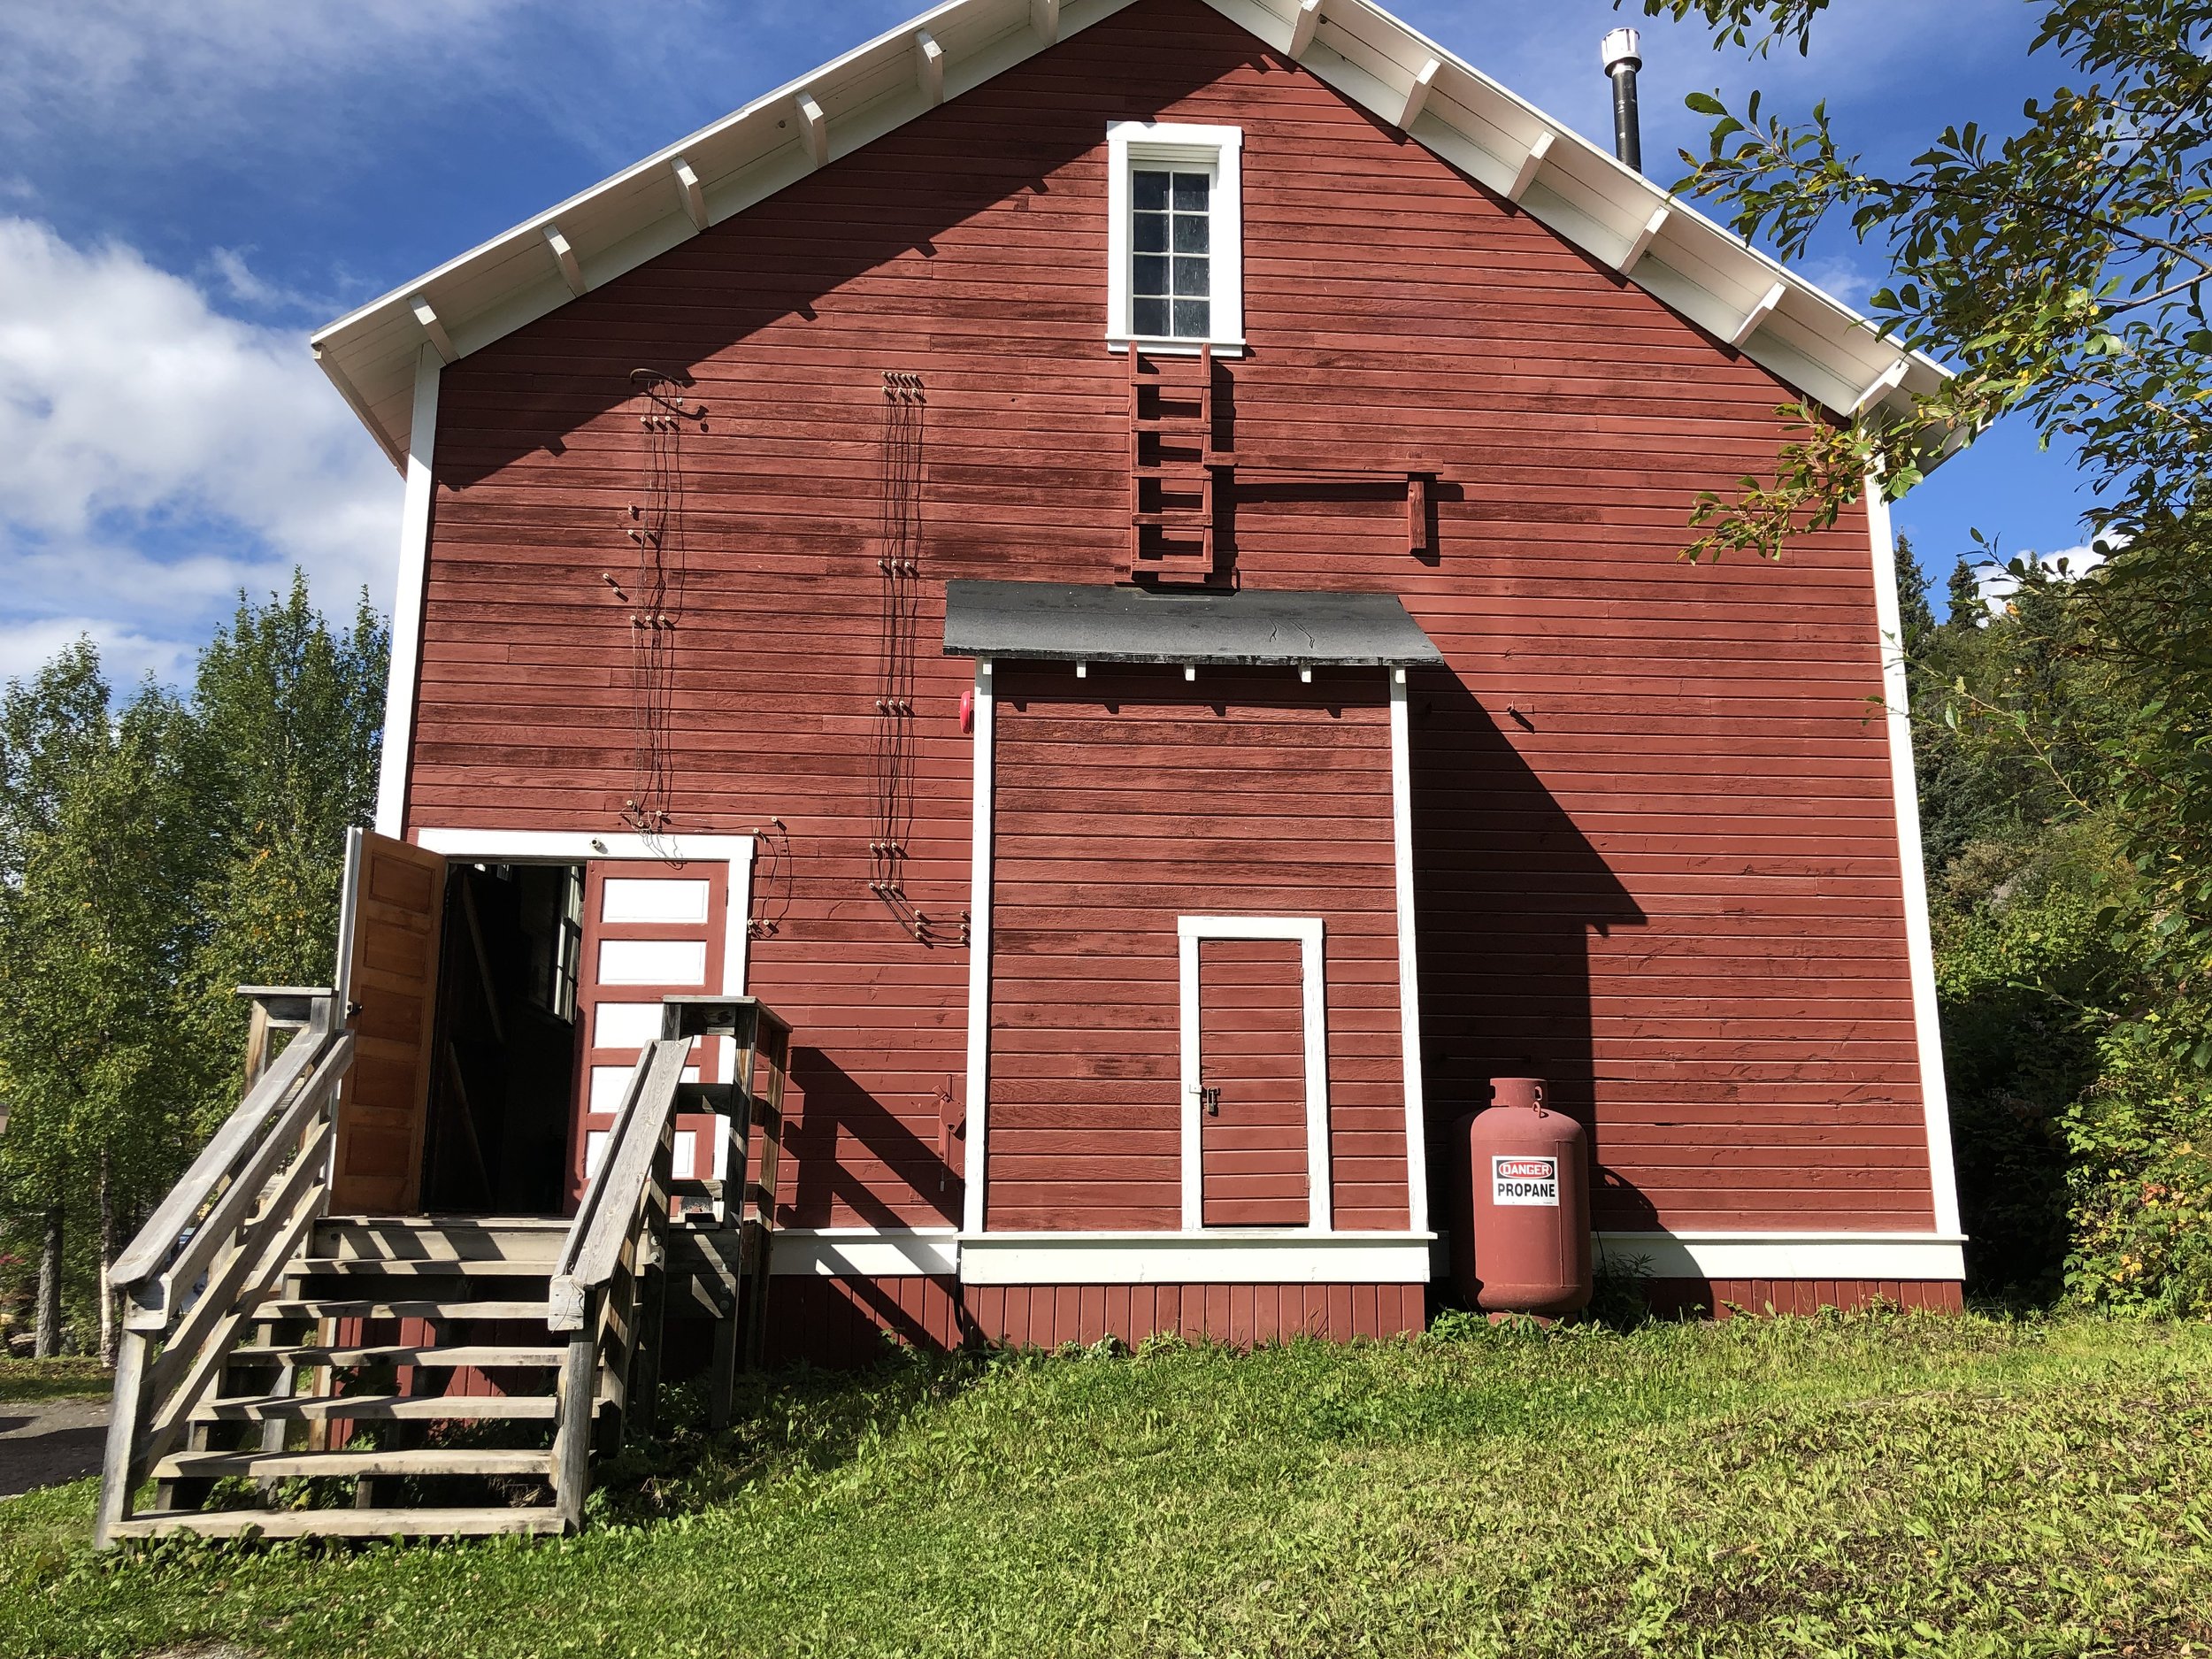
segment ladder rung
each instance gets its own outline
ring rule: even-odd
[[[251,1310],[247,1317],[257,1321],[318,1318],[387,1318],[543,1320],[549,1306],[544,1301],[480,1301],[431,1299],[395,1301],[306,1299],[268,1301]]]

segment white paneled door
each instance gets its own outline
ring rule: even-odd
[[[573,1207],[605,1144],[626,1081],[643,1046],[660,1033],[662,997],[668,995],[719,993],[726,985],[730,865],[718,862],[689,862],[675,867],[623,858],[587,864],[578,989],[579,1016],[584,1033],[572,1122],[569,1202]],[[727,1146],[709,1116],[685,1114],[678,1118],[672,1171],[678,1179],[723,1178]],[[728,1081],[727,1042],[718,1039],[696,1044],[686,1081]],[[715,1167],[693,1167],[702,1148],[711,1148]]]

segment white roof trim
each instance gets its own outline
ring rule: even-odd
[[[804,177],[1121,10],[1133,0],[948,0],[326,326],[312,338],[318,361],[390,457],[407,453],[417,352],[426,338],[449,363],[471,354]],[[1756,319],[1738,343],[1745,354],[1816,403],[1845,417],[1933,389],[1947,372],[1923,354],[1903,355],[1865,319],[1368,0],[1204,0],[1356,103],[1499,194],[1724,342]]]

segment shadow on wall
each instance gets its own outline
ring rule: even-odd
[[[1646,915],[1472,694],[1447,671],[1415,671],[1409,684],[1414,856],[1429,1161],[1434,1214],[1441,1216],[1451,1171],[1443,1143],[1455,1118],[1488,1104],[1491,1076],[1534,1074],[1548,1080],[1548,1104],[1578,1118],[1590,1133],[1595,1219],[1601,1227],[1638,1231],[1656,1225],[1655,1210],[1640,1192],[1606,1168],[1604,1135],[1594,1120],[1595,1089],[1587,934],[1645,925]]]
[[[801,1047],[793,1050],[792,1081],[802,1095],[801,1110],[787,1125],[784,1147],[790,1182],[778,1208],[784,1225],[794,1225],[800,1216],[826,1221],[841,1205],[863,1225],[897,1230],[918,1225],[910,1212],[902,1215],[885,1196],[902,1181],[923,1204],[934,1205],[944,1225],[958,1222],[964,1192],[956,1141],[950,1164],[938,1147],[918,1135],[873,1093],[818,1048]]]

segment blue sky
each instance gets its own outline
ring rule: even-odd
[[[20,673],[81,631],[98,638],[119,677],[179,677],[240,588],[267,592],[303,564],[326,608],[348,609],[363,586],[386,609],[397,541],[398,480],[307,357],[306,335],[320,324],[911,14],[913,0],[198,0],[193,4],[73,0],[69,6],[0,6],[0,675]],[[2059,65],[2025,56],[2038,7],[2018,0],[1839,0],[1808,58],[1716,53],[1699,32],[1642,19],[1647,165],[1671,179],[1676,148],[1702,141],[1683,95],[1718,88],[1733,101],[1756,85],[1783,111],[1826,98],[1839,131],[1878,162],[1900,163],[1947,121],[2016,124],[2022,98],[2059,81]],[[1399,12],[1563,121],[1609,143],[1609,91],[1597,66],[1598,37],[1621,19],[1604,0],[1404,0]],[[1940,583],[1977,526],[2013,553],[2078,545],[2082,502],[2063,458],[2037,453],[2031,434],[1999,429],[1899,505],[1894,517]],[[1855,303],[1884,279],[1880,253],[1843,237],[1822,244],[1806,273]]]

